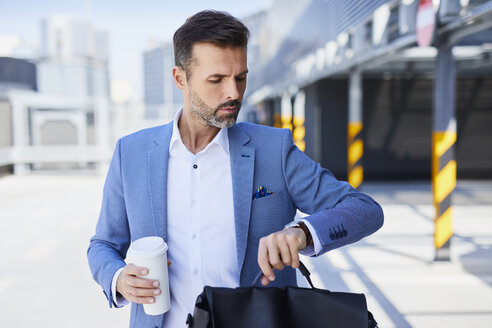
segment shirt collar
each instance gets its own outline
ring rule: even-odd
[[[229,155],[229,149],[228,128],[221,128],[218,133],[210,143],[206,147],[202,152],[209,148],[211,144],[216,144],[220,146],[225,152],[228,157]],[[178,122],[181,117],[183,112],[183,108],[182,108],[176,112],[174,116],[173,123],[173,127],[172,134],[169,147],[170,152],[171,150],[177,142],[186,148],[183,143],[180,134],[178,126]]]

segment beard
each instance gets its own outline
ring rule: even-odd
[[[240,110],[241,104],[240,100],[232,100],[224,103],[220,105],[215,108],[209,106],[196,94],[190,90],[189,96],[189,100],[191,105],[192,111],[192,117],[196,120],[201,121],[207,125],[212,127],[223,128],[227,128],[232,127],[235,123]],[[219,110],[228,107],[235,107],[234,113],[219,115]]]

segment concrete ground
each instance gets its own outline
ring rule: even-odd
[[[435,253],[433,242],[433,226],[434,209],[431,203],[430,183],[367,183],[361,190],[369,194],[382,205],[385,215],[385,223],[382,229],[373,235],[359,242],[328,253],[318,258],[308,260],[308,267],[315,272],[315,284],[327,290],[361,292],[366,293],[368,305],[381,327],[492,327],[492,181],[480,182],[460,181],[454,194],[454,236],[451,242],[451,262],[433,262]]]
[[[93,281],[88,267],[86,252],[89,240],[94,231],[102,196],[103,177],[88,175],[32,175],[28,176],[7,176],[0,179],[0,257],[4,261],[0,268],[0,328],[39,327],[128,327],[129,319],[129,308],[117,309],[110,309],[101,288]]]
[[[340,291],[364,292],[367,296],[369,309],[373,312],[381,327],[492,327],[492,181],[482,182],[459,181],[454,200],[455,220],[451,262],[434,262],[433,232],[431,196],[429,183],[368,183],[362,188],[382,204],[385,212],[385,225],[379,232],[363,241],[328,253],[318,258],[304,260],[314,274],[314,282],[317,287]],[[110,309],[100,287],[93,281],[87,264],[86,253],[89,238],[94,232],[101,200],[103,177],[87,174],[73,175],[38,174],[25,176],[8,176],[0,178],[0,256],[3,260],[0,270],[0,327],[128,327],[129,308]]]

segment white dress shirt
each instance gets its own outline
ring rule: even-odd
[[[169,269],[169,279],[171,298],[171,307],[165,318],[164,328],[184,327],[188,313],[193,313],[196,298],[202,291],[205,285],[235,288],[239,285],[239,269],[237,265],[236,241],[228,133],[228,129],[221,129],[214,139],[203,150],[196,154],[191,153],[183,143],[177,125],[182,113],[182,109],[175,114],[172,135],[169,148],[169,157],[167,183],[167,202],[168,206],[167,229],[168,258],[171,262]],[[317,254],[321,248],[319,240],[310,224],[303,220],[313,236],[314,247],[307,247],[301,253],[308,255]],[[122,268],[115,273],[112,284],[112,292],[115,303],[119,307],[129,303],[125,299],[116,295],[116,282]]]
[[[170,140],[167,185],[167,201],[168,205],[167,230],[168,258],[172,263],[169,269],[169,279],[171,298],[171,307],[165,318],[165,327],[184,327],[188,313],[193,313],[196,297],[202,292],[204,285],[227,287],[239,287],[239,272],[237,266],[236,241],[228,133],[227,129],[221,129],[214,139],[203,150],[196,154],[191,153],[182,142],[177,123],[182,113],[181,109],[175,116],[172,136]],[[113,295],[119,307],[129,302]],[[115,274],[112,290],[115,295],[116,281],[120,271]]]

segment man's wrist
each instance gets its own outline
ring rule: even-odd
[[[121,307],[129,303],[117,290],[117,282],[120,275],[123,270],[123,267],[116,271],[116,272],[113,278],[111,290],[113,301],[116,307]]]
[[[306,243],[305,247],[311,245],[313,245],[313,239],[309,229],[304,222],[300,221],[298,222],[293,222],[285,226],[285,229],[290,228],[297,228],[302,230],[303,231],[306,238]]]
[[[313,243],[312,235],[311,234],[308,228],[304,222],[299,222],[299,224],[298,228],[302,229],[306,237],[306,246],[312,245]]]

